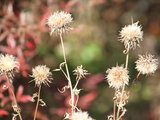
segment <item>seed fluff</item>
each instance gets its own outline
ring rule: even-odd
[[[147,55],[139,55],[139,57],[137,61],[134,63],[136,63],[136,67],[137,71],[141,72],[143,74],[150,74],[155,72],[158,67],[158,59],[155,59],[153,55],[149,54],[145,54]]]
[[[140,47],[139,42],[143,40],[143,34],[142,27],[140,26],[138,26],[138,22],[134,23],[131,23],[133,24],[123,27],[122,30],[121,29],[120,34],[119,41],[123,43],[126,49],[135,49],[137,46]]]
[[[113,68],[109,69],[106,71],[107,75],[106,77],[108,82],[109,86],[116,89],[120,89],[122,86],[124,82],[127,86],[129,81],[128,70],[126,70],[123,66],[122,64],[121,66],[111,67]]]
[[[66,12],[62,11],[60,12],[55,12],[51,15],[49,17],[47,21],[47,23],[51,30],[50,34],[53,34],[54,32],[58,34],[64,33],[70,30],[71,29],[70,25],[72,22],[73,18],[70,16],[72,15]]]
[[[36,67],[32,69],[32,73],[31,77],[35,78],[30,82],[35,81],[35,86],[39,87],[41,84],[48,85],[48,87],[50,82],[51,84],[52,77],[52,73],[50,72],[50,68],[46,67],[46,65],[40,65],[36,66]]]

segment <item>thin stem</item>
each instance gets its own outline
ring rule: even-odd
[[[18,105],[15,94],[14,93],[13,86],[12,88],[11,78],[10,80],[6,74],[7,81],[8,79],[9,87],[10,89],[13,97],[14,103],[18,108]],[[19,109],[17,112],[19,116],[20,120],[22,120],[22,117],[19,111]]]
[[[138,73],[136,77],[133,81],[133,84],[135,84],[139,77],[141,73],[142,72],[138,72]]]
[[[137,76],[136,77],[133,81],[131,86],[128,92],[128,96],[129,95],[131,91],[133,88],[133,87],[136,83],[136,82],[138,79],[141,73],[142,72],[138,72]]]
[[[74,91],[76,89],[80,80],[81,79],[77,79],[77,81],[73,89]]]
[[[80,78],[78,78],[76,83],[73,89],[74,92],[77,87],[80,80]],[[74,107],[75,109],[78,103],[79,95],[79,94],[76,94],[77,97],[76,100]]]
[[[76,102],[75,101],[75,106],[73,107],[77,108],[78,101],[79,99],[79,95],[77,95]]]
[[[114,99],[114,112],[113,116],[114,114],[113,119],[115,120],[116,114],[116,101]]]
[[[129,54],[129,49],[126,56],[126,61],[125,68],[127,69],[128,68],[128,64]]]
[[[128,67],[129,53],[129,46],[127,50],[126,60],[125,69],[129,68]],[[125,83],[123,83],[123,85],[121,93],[122,95],[121,94],[120,105],[122,103],[122,99],[125,88]],[[117,116],[117,120],[119,119],[120,107],[119,105],[118,107]]]
[[[67,76],[68,80],[68,83],[70,87],[71,97],[71,99],[72,103],[71,101],[72,106],[71,104],[72,108],[72,114],[74,111],[74,95],[72,85],[70,76],[67,63],[65,51],[64,46],[62,35],[62,33],[60,33],[60,37],[62,48],[63,54],[65,65],[66,70],[67,74],[68,78]]]
[[[38,97],[36,107],[34,115],[34,120],[36,120],[37,113],[39,104],[40,97],[41,85],[39,87],[38,93]]]
[[[133,83],[127,94],[129,96],[130,93],[133,88],[133,84],[134,85]],[[139,72],[134,80],[135,80],[136,83],[136,79],[137,81],[139,77],[141,72]],[[122,104],[125,100],[127,96],[126,95],[122,102]]]

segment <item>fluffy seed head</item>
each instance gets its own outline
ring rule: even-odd
[[[70,117],[71,120],[95,120],[93,119],[89,116],[87,112],[77,111],[79,112],[74,112]]]
[[[15,57],[12,55],[7,54],[5,55],[1,54],[0,57],[0,70],[2,74],[10,74],[11,76],[15,75],[13,74],[14,70],[15,70],[19,68],[19,64],[16,58],[17,57]]]
[[[49,16],[48,21],[47,19],[47,23],[51,30],[50,34],[54,33],[55,31],[57,34],[64,33],[69,30],[71,29],[70,25],[72,21],[72,19],[71,14],[70,14],[66,12],[62,11],[60,12],[56,12]]]
[[[83,69],[83,66],[81,64],[80,66],[76,66],[78,67],[73,71],[73,74],[77,76],[76,79],[86,78],[84,77],[89,74],[87,70]]]
[[[127,84],[127,86],[129,81],[128,70],[127,70],[122,66],[124,65],[120,66],[113,67],[110,69],[109,69],[106,71],[107,75],[106,77],[110,87],[117,89],[121,88],[123,85],[123,83]]]
[[[138,26],[138,22],[134,23],[131,23],[133,24],[123,27],[122,30],[120,32],[120,37],[119,41],[123,43],[126,49],[135,49],[137,45],[138,46],[141,46],[139,45],[140,41],[144,40],[143,39],[143,32],[141,26]]]
[[[139,57],[137,61],[134,63],[136,63],[136,67],[137,71],[141,72],[143,74],[147,74],[154,73],[158,67],[158,59],[154,59],[154,56],[150,54],[145,54],[147,55],[139,55]]]
[[[35,78],[31,81],[35,81],[35,84],[38,88],[42,83],[49,86],[49,83],[51,83],[52,77],[52,73],[50,72],[50,68],[46,67],[46,65],[40,65],[36,66],[36,67],[32,69],[32,73],[31,77]]]

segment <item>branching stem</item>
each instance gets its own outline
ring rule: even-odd
[[[126,62],[125,67],[126,71],[128,67],[129,53],[129,46],[127,49]],[[123,85],[121,93],[122,95],[121,94],[120,105],[122,103],[122,99],[125,88],[125,83],[123,83]],[[117,120],[119,120],[120,106],[118,106],[117,115]]]
[[[38,97],[36,107],[34,115],[34,120],[36,120],[37,113],[39,104],[40,98],[41,84],[39,87],[38,93]]]
[[[113,119],[115,120],[116,114],[116,101],[114,99],[114,110]]]
[[[11,81],[12,81],[6,74],[7,81],[8,79],[9,87],[10,88],[13,98],[14,103],[18,108],[18,105],[15,94],[14,93],[13,87]],[[22,117],[19,110],[17,112],[19,116],[20,120],[22,120]]]
[[[67,78],[69,86],[70,87],[71,97],[71,101],[72,111],[73,114],[74,110],[74,95],[72,85],[70,76],[67,63],[65,51],[64,46],[62,35],[62,33],[60,33],[60,37],[62,48],[63,54],[65,65],[66,70],[67,74],[67,76],[68,80]]]

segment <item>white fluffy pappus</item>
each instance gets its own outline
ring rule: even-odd
[[[50,72],[50,68],[46,67],[46,65],[40,65],[36,66],[36,67],[32,69],[32,73],[31,77],[35,78],[30,82],[35,81],[35,85],[39,87],[41,84],[48,85],[48,87],[50,82],[51,84],[52,77],[52,73]]]
[[[107,70],[106,73],[107,75],[106,76],[109,86],[116,89],[119,89],[123,86],[124,82],[127,86],[129,81],[128,70],[123,67],[123,65],[120,66],[112,67],[112,68]]]
[[[122,31],[121,29],[120,34],[119,41],[123,43],[126,49],[134,49],[138,46],[141,46],[139,45],[140,41],[144,40],[143,39],[143,34],[142,27],[140,26],[138,26],[138,22],[134,22],[136,23],[132,23],[131,25],[128,25],[122,28]]]
[[[48,20],[47,18],[47,23],[51,30],[50,34],[53,34],[54,32],[58,34],[61,34],[66,32],[70,30],[71,29],[70,25],[72,22],[73,18],[70,16],[72,15],[66,12],[62,11],[60,12],[55,12],[49,16]]]
[[[141,72],[143,74],[149,74],[153,73],[157,70],[158,66],[158,59],[155,59],[153,55],[149,54],[144,54],[146,55],[139,55],[139,57],[137,61],[134,63],[136,63],[136,67],[137,71]]]

